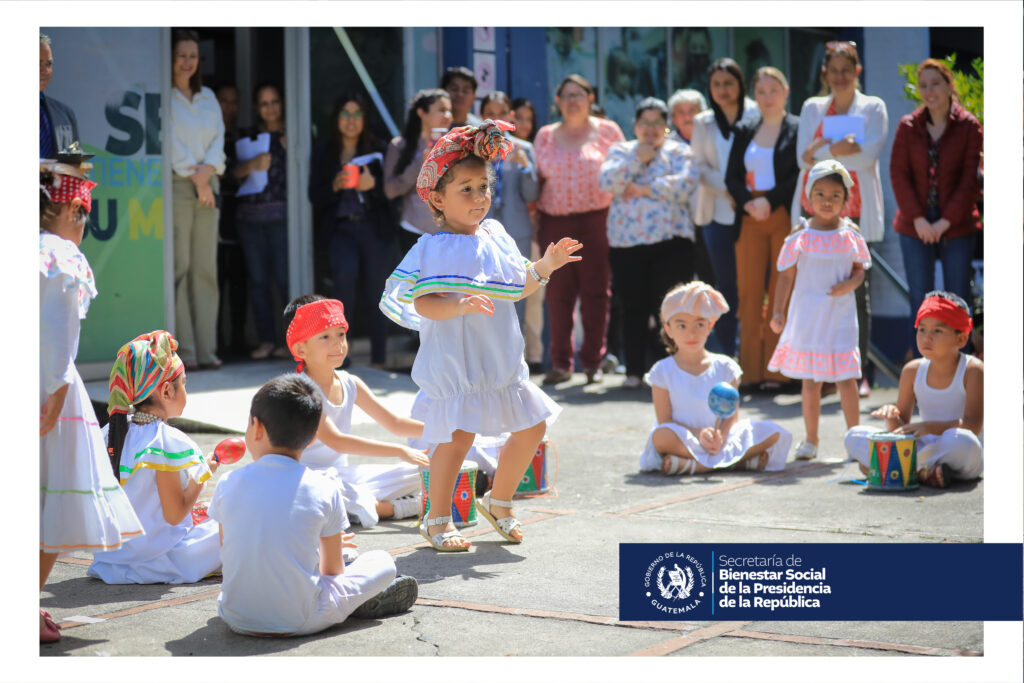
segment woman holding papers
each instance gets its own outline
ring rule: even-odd
[[[367,118],[370,110],[364,98],[359,93],[347,93],[337,99],[332,111],[333,133],[328,141],[317,146],[313,151],[309,185],[309,197],[320,217],[319,225],[324,233],[335,298],[341,300],[351,320],[357,308],[365,307],[366,324],[371,344],[371,366],[382,368],[386,365],[388,321],[377,310],[380,289],[398,260],[396,228],[384,190],[382,145],[373,138]]]
[[[240,132],[236,147],[238,162],[231,172],[241,183],[237,193],[235,216],[239,240],[245,257],[249,288],[249,295],[259,346],[249,354],[252,359],[262,360],[274,353],[275,357],[291,358],[283,344],[283,333],[275,333],[275,310],[281,310],[288,299],[287,193],[284,108],[280,91],[274,84],[265,83],[256,88],[254,100],[261,120],[258,124]],[[274,307],[272,288],[276,290],[282,306]]]
[[[886,106],[882,99],[864,94],[860,90],[859,76],[862,70],[856,44],[851,41],[834,41],[826,44],[826,51],[821,73],[823,95],[806,99],[801,111],[796,150],[801,173],[792,202],[792,217],[811,214],[805,189],[808,170],[820,160],[836,159],[846,167],[855,182],[841,217],[848,217],[857,224],[866,243],[879,242],[884,238],[883,203],[879,166],[879,158],[887,138],[888,118]],[[870,316],[868,278],[855,290],[859,333],[858,345],[864,372],[859,388],[860,396],[868,396],[873,370],[867,355],[870,337]]]
[[[215,354],[218,293],[217,274],[217,243],[219,176],[225,172],[224,125],[219,103],[211,89],[202,86],[199,70],[199,34],[190,30],[175,30],[172,35],[172,89],[170,105],[173,191],[173,243],[175,298],[175,329],[181,358],[188,370],[200,368],[216,369],[222,364]]]

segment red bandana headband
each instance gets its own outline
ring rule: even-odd
[[[933,296],[925,299],[918,310],[915,322],[915,329],[919,326],[922,319],[928,317],[934,318],[948,325],[956,331],[970,333],[973,326],[971,318],[965,310],[952,301],[943,297]]]
[[[344,315],[344,307],[341,301],[334,299],[322,299],[300,306],[296,311],[295,315],[286,332],[286,342],[293,355],[293,359],[298,362],[296,372],[302,372],[306,363],[296,355],[292,349],[294,344],[306,341],[324,330],[340,326],[346,333],[350,327]]]
[[[76,197],[81,200],[86,212],[91,212],[91,189],[98,185],[94,181],[76,178],[72,176],[55,173],[52,185],[47,186],[51,201],[57,203],[69,203]]]
[[[503,131],[513,131],[515,126],[504,121],[487,119],[478,127],[464,126],[453,129],[435,143],[423,165],[417,178],[416,189],[421,199],[429,204],[429,194],[452,165],[471,155],[477,156],[487,161],[505,157],[514,147],[513,143],[504,136]]]

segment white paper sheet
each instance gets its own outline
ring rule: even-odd
[[[825,117],[823,125],[823,137],[830,139],[835,142],[851,134],[855,135],[855,141],[860,144],[863,144],[865,136],[865,120],[863,116],[859,114],[849,114],[845,115],[834,115]]]
[[[236,154],[239,161],[248,161],[260,154],[269,152],[270,142],[270,133],[259,133],[254,141],[251,137],[242,137],[236,141]],[[268,181],[268,172],[255,170],[250,173],[239,188],[236,196],[241,196],[260,193],[265,189]]]

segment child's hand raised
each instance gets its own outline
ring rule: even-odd
[[[399,456],[402,460],[411,464],[426,468],[429,468],[430,464],[430,460],[426,455],[426,451],[418,450],[402,446],[400,456]]]
[[[472,295],[462,297],[458,302],[456,306],[456,315],[464,315],[476,313],[482,313],[491,316],[494,314],[494,305],[490,298],[484,295]]]
[[[900,412],[896,405],[892,404],[885,404],[870,413],[871,417],[879,418],[889,420],[900,420],[901,416]]]
[[[550,243],[547,247],[543,259],[554,271],[570,262],[583,260],[581,256],[574,256],[575,252],[583,248],[583,244],[576,240],[565,236],[556,243]]]

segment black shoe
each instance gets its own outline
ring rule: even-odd
[[[374,619],[408,610],[415,602],[418,596],[418,584],[415,578],[410,576],[399,576],[388,585],[386,589],[363,604],[353,612],[350,616],[361,619]]]

